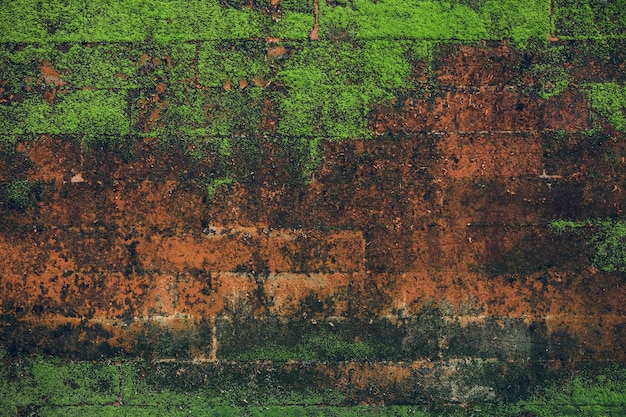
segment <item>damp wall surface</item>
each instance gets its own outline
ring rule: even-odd
[[[42,354],[67,360],[102,361],[114,358],[145,358],[159,368],[159,384],[178,379],[200,386],[208,373],[224,380],[256,381],[259,375],[288,387],[334,388],[350,403],[460,403],[526,396],[551,371],[574,370],[581,366],[626,362],[625,313],[626,290],[623,273],[599,270],[582,236],[553,234],[547,224],[556,219],[621,218],[624,201],[624,134],[590,103],[592,83],[624,83],[624,40],[552,40],[533,49],[520,49],[507,40],[426,42],[427,53],[411,54],[411,75],[397,94],[373,105],[365,120],[372,138],[306,138],[304,148],[286,146],[281,126],[290,108],[279,105],[289,84],[259,82],[249,74],[214,86],[200,78],[203,44],[195,44],[172,64],[169,47],[143,51],[134,64],[144,79],[128,88],[68,85],[68,76],[79,69],[58,70],[53,61],[31,61],[36,75],[16,90],[8,70],[4,72],[3,110],[5,117],[36,96],[53,107],[48,119],[79,114],[78,127],[40,124],[29,132],[30,119],[5,120],[0,179],[5,184],[0,227],[0,342],[9,357]],[[173,122],[168,111],[176,98],[167,93],[182,86],[200,97],[205,121],[191,120],[195,136],[218,117],[237,121],[228,152],[217,146],[161,138],[174,121],[180,135],[189,121],[181,111]],[[110,118],[96,133],[107,138],[123,133],[121,142],[80,134],[93,119],[60,107],[65,95],[104,91],[111,109],[120,104],[121,124]],[[279,39],[252,39],[246,52],[252,61],[278,59],[312,41],[284,42]],[[240,108],[222,115],[223,95],[235,91],[245,99]],[[325,134],[339,131],[322,117],[312,132]],[[16,178],[29,184],[17,198],[9,186]],[[260,108],[252,130],[245,105]],[[113,56],[132,47],[125,44],[113,44]],[[410,51],[421,47],[421,41],[404,41]],[[68,53],[68,44],[54,46],[60,55]],[[562,66],[564,72],[552,73],[550,65]],[[173,73],[186,65],[184,78]],[[325,44],[334,51],[338,40]]]

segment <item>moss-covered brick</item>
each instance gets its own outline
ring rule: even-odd
[[[70,362],[66,363],[58,360],[38,358],[27,359],[6,371],[7,377],[14,381],[12,385],[15,393],[10,402],[18,406],[35,405],[68,406],[89,405],[101,405],[112,404],[118,397],[120,386],[119,374],[115,367],[104,365],[95,365],[88,363]]]
[[[270,65],[266,57],[266,51],[265,42],[258,41],[220,42],[212,41],[199,44],[198,70],[201,84],[212,87],[221,87],[229,84],[234,88],[238,88],[240,81],[244,80],[249,86],[264,86],[271,70]]]
[[[615,129],[624,132],[626,131],[626,86],[613,82],[606,82],[602,83],[590,83],[588,92],[590,101],[590,107],[602,116],[606,118]]]
[[[562,219],[552,221],[549,225],[550,229],[555,233],[562,234],[566,232],[571,233],[577,233],[584,236],[591,250],[592,263],[596,267],[605,272],[626,272],[626,221],[607,218],[595,218],[581,221],[564,220]]]
[[[555,34],[559,37],[570,39],[585,39],[623,37],[626,32],[626,2],[622,0],[555,0],[553,4],[553,17],[555,24]]]
[[[515,45],[524,46],[530,41],[545,41],[551,29],[549,11],[550,3],[545,0],[535,0],[528,2],[520,2],[515,0],[474,2],[446,1],[355,0],[348,2],[320,2],[320,32],[325,38],[342,40],[353,38],[368,39],[387,38],[471,41],[481,39],[510,39]],[[474,7],[465,4],[473,3]]]
[[[39,415],[153,415],[157,413],[168,415],[311,415],[414,415],[425,416],[466,415],[464,409],[450,406],[450,402],[471,401],[476,406],[473,414],[483,416],[520,416],[528,414],[547,416],[584,410],[587,415],[621,415],[626,408],[624,369],[616,365],[585,369],[566,375],[555,372],[529,375],[522,367],[510,364],[506,366],[494,362],[464,361],[435,362],[420,368],[397,367],[397,371],[416,383],[413,390],[399,382],[410,393],[412,400],[429,399],[428,405],[410,404],[394,406],[394,397],[380,397],[387,407],[353,406],[361,398],[375,394],[381,388],[367,384],[363,378],[378,379],[371,372],[377,368],[358,367],[347,363],[333,370],[338,378],[346,378],[335,388],[327,380],[329,369],[327,365],[258,363],[152,363],[139,360],[120,360],[90,363],[80,362],[62,362],[57,359],[40,357],[5,358],[0,369],[0,411],[6,415],[29,412]]]
[[[140,42],[150,38],[160,42],[221,39],[243,39],[261,35],[266,19],[263,13],[246,8],[223,7],[217,0],[207,1],[144,0],[124,1],[111,0],[95,3],[66,3],[61,1],[9,0],[0,7],[2,41],[21,42],[39,42],[43,41],[66,42]]]
[[[278,131],[281,135],[300,137],[320,137],[332,139],[362,138],[370,136],[366,118],[371,106],[394,96],[394,91],[404,85],[410,73],[410,68],[405,57],[406,49],[402,43],[378,40],[359,43],[346,43],[336,44],[330,41],[325,41],[310,45],[300,44],[285,64],[284,69],[278,73],[278,78],[285,86],[287,93],[279,102],[280,121]]]

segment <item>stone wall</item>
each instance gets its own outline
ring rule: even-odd
[[[277,148],[271,136],[260,137],[253,166],[246,160],[233,160],[245,180],[217,188],[210,199],[198,184],[199,173],[212,170],[213,155],[198,161],[178,147],[149,137],[138,142],[129,156],[118,149],[87,149],[63,136],[44,134],[34,142],[21,142],[1,159],[0,176],[4,183],[16,175],[38,185],[34,205],[20,209],[5,203],[0,209],[0,340],[9,356],[39,353],[80,360],[144,357],[167,370],[163,378],[196,379],[197,373],[178,372],[183,368],[251,378],[259,372],[287,385],[306,379],[311,386],[336,388],[348,401],[385,403],[470,402],[478,399],[515,398],[528,392],[551,370],[574,369],[584,363],[626,362],[625,315],[626,290],[622,273],[604,273],[593,267],[583,237],[551,234],[547,222],[559,218],[581,219],[621,215],[624,204],[624,157],[609,160],[608,154],[626,155],[624,136],[591,111],[584,89],[575,87],[595,80],[624,82],[623,58],[597,64],[592,43],[554,42],[547,47],[568,52],[569,88],[545,99],[537,92],[544,87],[528,70],[538,56],[511,48],[504,42],[480,42],[470,45],[450,43],[435,47],[428,63],[415,64],[413,91],[376,108],[368,118],[376,139],[322,142],[321,163],[308,181],[303,181],[292,157]]]

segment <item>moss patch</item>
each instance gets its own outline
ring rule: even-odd
[[[605,219],[593,219],[586,221],[555,220],[549,224],[552,231],[558,234],[569,232],[581,233],[587,238],[587,244],[591,247],[593,255],[593,265],[605,272],[626,272],[626,224],[623,220]]]
[[[257,370],[232,366],[228,374],[221,374],[212,366],[151,364],[140,361],[126,361],[91,363],[62,362],[58,360],[38,357],[13,360],[4,358],[0,370],[0,414],[5,415],[32,414],[46,416],[87,415],[104,416],[125,415],[140,416],[147,415],[243,416],[306,415],[351,416],[468,416],[468,408],[432,404],[428,406],[414,404],[379,406],[354,406],[344,394],[330,390],[300,390],[295,381],[277,380],[277,374],[261,368]],[[530,398],[514,400],[508,403],[489,402],[475,403],[471,406],[471,413],[476,416],[573,415],[621,415],[626,409],[626,374],[623,368],[615,366],[591,372],[579,372],[566,379],[556,378]],[[258,374],[257,380],[236,380],[244,375]],[[315,373],[305,373],[300,378],[315,378]],[[163,384],[165,378],[172,385]]]
[[[555,0],[553,3],[554,20],[555,24],[555,32],[557,36],[570,39],[578,39],[623,37],[626,32],[626,1],[622,0]]]
[[[589,94],[591,108],[601,115],[605,117],[616,130],[626,132],[626,86],[611,82],[606,82],[602,83],[593,83],[589,85],[588,95]]]

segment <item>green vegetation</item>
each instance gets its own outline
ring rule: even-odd
[[[623,37],[626,33],[626,0],[554,0],[553,7],[555,27],[555,34],[559,37],[567,39],[582,39]]]
[[[270,26],[269,31],[269,35],[275,37],[288,40],[307,40],[314,24],[314,17],[313,13],[304,13],[284,8],[281,18],[275,23]]]
[[[57,102],[51,105],[40,97],[30,96],[21,103],[12,105],[13,115],[12,128],[2,133],[15,134],[38,134],[73,135],[80,137],[85,144],[91,142],[98,137],[109,137],[112,143],[121,142],[125,135],[129,134],[129,121],[127,113],[127,103],[125,95],[103,90],[80,90],[64,95],[59,95]]]
[[[216,373],[209,367],[201,365],[163,365],[124,360],[97,363],[67,362],[39,357],[3,358],[0,368],[0,415],[12,416],[27,413],[40,416],[147,416],[151,415],[180,416],[186,415],[203,416],[409,416],[431,417],[440,416],[484,416],[517,417],[528,415],[539,416],[621,416],[626,410],[626,369],[617,366],[576,373],[567,379],[557,378],[530,398],[508,403],[488,403],[474,404],[469,408],[429,405],[349,406],[346,402],[348,393],[329,390],[302,390],[293,385],[296,381],[283,384],[269,375],[260,375],[258,381],[242,383],[226,375]]]
[[[314,22],[312,0],[286,0],[280,3],[280,13],[273,17],[264,11],[265,1],[248,2],[229,0],[193,0],[182,2],[175,0],[110,0],[98,2],[77,2],[25,0],[5,0],[0,8],[0,42],[143,42],[150,40],[165,43],[174,41],[237,40],[275,36],[290,40],[307,39]],[[320,37],[328,39],[341,38],[347,34],[363,39],[393,38],[443,40],[511,39],[515,44],[523,46],[530,40],[545,41],[551,29],[549,8],[550,2],[546,0],[482,0],[454,1],[410,0],[336,0],[320,2]],[[596,20],[605,27],[615,18],[621,18],[619,4],[607,12],[596,11]],[[617,31],[622,27],[613,22],[610,30]],[[567,16],[568,6],[563,5],[563,14]]]
[[[321,16],[320,23],[323,34],[330,39],[341,39],[352,32],[350,36],[361,39],[384,38],[443,40],[450,39],[474,40],[487,38],[488,34],[484,22],[480,17],[477,12],[464,5],[457,5],[453,7],[449,4],[444,2],[383,0],[375,2],[368,0],[356,0],[343,6],[325,6],[323,1],[320,8]]]
[[[40,194],[39,184],[31,182],[26,180],[12,179],[4,185],[4,199],[9,207],[20,210],[24,210],[34,205]]]
[[[515,0],[497,1],[493,0],[479,1],[460,1],[378,0],[355,0],[349,1],[320,2],[320,19],[321,33],[328,39],[342,39],[353,37],[359,39],[393,38],[398,39],[458,40],[467,41],[483,39],[510,39],[516,46],[525,46],[530,41],[545,42],[551,30],[549,11],[550,3],[545,0],[519,1]]]
[[[193,0],[182,2],[174,0],[109,0],[98,2],[67,2],[60,0],[43,1],[33,0],[5,0],[0,7],[0,42],[143,42],[149,39],[153,39],[159,42],[201,40],[232,39],[242,39],[261,36],[265,25],[266,17],[260,12],[256,12],[248,8],[222,7],[217,0]]]
[[[561,234],[566,232],[571,233],[581,233],[586,237],[588,245],[591,247],[593,255],[592,263],[596,267],[605,272],[626,272],[626,222],[622,220],[606,219],[592,219],[587,221],[579,221],[557,220],[550,223],[549,227],[554,233]]]
[[[215,179],[209,182],[206,187],[207,189],[207,196],[209,200],[212,198],[215,193],[220,187],[225,186],[231,185],[235,182],[234,179],[230,178],[231,177],[227,177],[225,178],[221,178]]]
[[[522,408],[536,417],[567,416],[618,416],[626,414],[626,369],[617,367],[610,367],[598,372],[582,372],[566,381],[559,381],[546,388],[544,392],[529,400],[521,402]]]
[[[378,41],[334,44],[329,41],[323,41],[310,46],[302,45],[287,62],[283,70],[279,72],[278,79],[287,87],[287,94],[280,98],[280,123],[277,132],[283,136],[308,137],[322,137],[334,139],[362,138],[370,136],[366,118],[371,106],[393,97],[393,91],[403,86],[410,72],[410,67],[405,57],[405,48],[400,42]]]
[[[225,355],[225,359],[250,361],[259,360],[288,361],[288,360],[309,361],[315,361],[319,360],[328,361],[343,361],[347,360],[358,361],[367,361],[375,358],[377,353],[375,348],[372,344],[362,341],[356,342],[346,340],[337,334],[326,331],[319,331],[304,336],[297,345],[290,347],[271,344],[253,349],[249,350],[234,352]]]
[[[249,85],[254,85],[255,80],[259,82],[267,78],[271,69],[266,60],[266,50],[264,43],[257,41],[241,41],[237,42],[205,42],[200,44],[198,64],[199,80],[202,85],[213,87],[223,87],[227,81],[237,88],[240,80],[245,80]]]
[[[626,86],[611,82],[606,82],[602,83],[593,83],[588,86],[588,91],[591,108],[601,115],[607,118],[607,119],[616,130],[626,132]]]
[[[114,366],[96,365],[85,363],[63,363],[55,359],[29,358],[15,364],[9,368],[3,366],[0,373],[0,415],[16,415],[15,411],[9,412],[19,406],[33,405],[37,407],[46,406],[63,408],[74,405],[89,405],[112,404],[117,398],[120,383],[118,371]]]
[[[238,170],[227,166],[235,148],[256,152],[261,136],[271,137],[292,162],[292,174],[306,182],[321,160],[319,144],[324,141],[372,137],[366,119],[372,108],[415,88],[408,82],[414,62],[428,59],[428,41],[507,39],[520,48],[546,41],[551,28],[548,0],[460,0],[442,1],[420,0],[336,0],[319,2],[319,42],[307,42],[314,21],[312,0],[284,0],[274,7],[267,1],[207,0],[108,0],[96,3],[28,0],[6,0],[0,7],[0,75],[16,98],[9,106],[0,106],[0,135],[5,143],[45,133],[72,137],[84,144],[106,144],[132,146],[132,142],[143,137],[156,137],[165,142],[179,144],[197,159],[216,154],[217,169],[209,175],[209,194],[221,182],[239,181]],[[558,94],[567,84],[566,77],[553,66],[536,68],[550,72],[542,86],[546,96]],[[275,44],[264,41],[267,36],[281,37],[287,52],[278,57],[266,55]],[[267,110],[263,103],[270,103],[277,126],[261,124]],[[44,65],[59,72],[58,77],[41,72]]]
[[[127,47],[121,44],[108,44],[88,46],[73,44],[66,53],[56,50],[53,56],[46,57],[41,55],[38,59],[47,59],[55,69],[61,73],[61,79],[73,87],[78,88],[90,87],[101,89],[119,89],[138,88],[138,84],[134,81],[136,70],[135,62],[139,59],[138,51]]]
[[[570,77],[566,68],[567,50],[564,46],[558,46],[556,47],[550,47],[541,49],[537,54],[539,57],[536,63],[532,65],[529,72],[535,78],[538,95],[545,99],[560,95],[569,85],[570,81]]]

